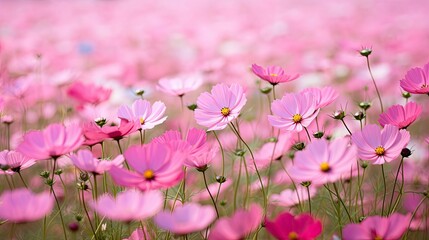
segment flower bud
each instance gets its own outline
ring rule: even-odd
[[[361,56],[367,57],[372,53],[372,49],[368,48],[365,48],[359,51],[359,52]]]
[[[305,143],[303,142],[299,142],[293,145],[293,149],[300,151],[304,149],[305,147]]]
[[[412,153],[410,149],[406,148],[403,148],[401,152],[401,156],[405,158],[409,158],[407,157],[411,156]]]
[[[216,176],[216,181],[219,183],[224,183],[226,180],[227,179],[223,176]]]
[[[324,132],[322,131],[318,131],[314,133],[313,132],[313,136],[318,139],[322,138],[324,136]]]
[[[107,122],[106,118],[97,118],[95,120],[94,118],[94,122],[100,127],[103,127]]]
[[[187,106],[188,109],[192,111],[196,111],[194,110],[197,109],[197,105],[195,104],[191,104]]]
[[[334,119],[339,120],[343,120],[345,117],[345,112],[342,110],[338,110],[334,112],[333,117]]]
[[[364,112],[360,111],[356,111],[358,112],[354,113],[354,115],[353,115],[355,119],[360,121],[364,119],[366,117]]]
[[[42,178],[46,178],[45,179],[49,178],[50,174],[50,172],[48,171],[43,171],[39,174]]]
[[[367,110],[371,107],[372,103],[371,105],[371,102],[360,102],[359,105],[359,107],[366,111]]]
[[[269,94],[271,92],[272,88],[270,87],[264,87],[266,88],[262,88],[261,87],[260,92],[264,94]]]

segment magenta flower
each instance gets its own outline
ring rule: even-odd
[[[150,235],[145,228],[143,231],[142,228],[137,228],[136,230],[132,232],[133,233],[129,236],[130,237],[122,240],[151,240],[151,236]]]
[[[158,81],[157,89],[171,95],[180,97],[186,94],[187,93],[195,90],[201,86],[203,82],[203,77],[201,74],[197,73],[192,73],[194,74],[186,74],[180,75],[173,77],[169,77],[163,78]]]
[[[139,99],[132,104],[131,108],[125,105],[121,106],[118,111],[118,116],[120,119],[124,119],[128,121],[136,121],[140,122],[141,128],[142,130],[151,129],[160,124],[164,122],[168,118],[164,115],[166,108],[165,104],[160,101],[156,101],[151,107],[150,101]]]
[[[262,209],[259,205],[255,204],[251,204],[249,211],[243,210],[238,210],[230,217],[225,217],[221,218],[215,223],[214,227],[210,230],[209,240],[214,240],[237,239],[242,239],[258,228],[262,220]]]
[[[378,239],[399,240],[404,233],[407,229],[411,218],[411,214],[403,215],[395,213],[388,217],[372,216],[367,218],[359,224],[348,224],[343,230],[343,240]]]
[[[311,94],[297,93],[285,94],[281,99],[274,100],[271,108],[274,115],[269,115],[268,119],[271,125],[277,128],[284,130],[300,132],[305,128],[303,127],[308,127],[318,114],[320,110],[317,107],[315,100]]]
[[[352,138],[353,143],[357,146],[358,150],[358,154],[361,159],[370,161],[374,164],[383,164],[387,162],[390,162],[395,159],[399,156],[402,150],[408,143],[410,139],[410,134],[405,130],[399,130],[396,126],[390,125],[385,125],[383,129],[380,129],[380,127],[374,124],[365,126],[361,131],[353,133]]]
[[[124,158],[121,154],[114,159],[110,161],[108,160],[100,160],[94,157],[91,151],[85,149],[77,152],[77,154],[72,154],[70,157],[71,160],[76,167],[84,171],[86,171],[95,174],[102,174],[106,171],[110,170],[111,166],[115,165],[113,166],[121,167],[124,160]]]
[[[91,202],[91,206],[96,212],[105,217],[112,220],[126,222],[130,222],[134,220],[143,220],[151,217],[158,213],[162,209],[163,205],[163,197],[161,193],[157,191],[153,191],[141,192],[137,190],[127,190],[120,193],[115,198],[108,194],[105,194],[99,197],[97,201]]]
[[[62,155],[67,154],[79,148],[82,144],[84,140],[82,134],[82,130],[79,126],[73,125],[65,127],[64,125],[58,124],[52,124],[43,130],[35,131],[31,131],[26,134],[23,141],[17,148],[17,152],[18,151],[29,157],[37,160],[53,158],[57,158]]]
[[[176,207],[173,212],[168,211],[164,211],[157,214],[154,219],[155,223],[161,228],[169,231],[176,234],[186,234],[194,232],[200,231],[206,228],[215,220],[216,216],[216,212],[212,206],[202,206],[196,203],[188,203]]]
[[[270,203],[274,205],[280,206],[287,207],[293,206],[298,204],[301,202],[306,201],[309,199],[308,197],[307,188],[300,185],[297,185],[295,190],[289,189],[283,190],[281,193],[277,194],[272,194],[270,197]],[[312,185],[309,188],[310,194],[310,198],[316,196],[317,188]]]
[[[225,83],[215,85],[212,89],[211,93],[205,92],[200,95],[197,100],[197,105],[198,107],[195,111],[195,118],[198,124],[209,128],[208,131],[215,130],[221,130],[225,128],[227,124],[238,117],[247,100],[242,87],[236,84],[232,84],[229,88]]]
[[[110,96],[112,91],[111,89],[106,89],[102,87],[97,86],[93,84],[85,84],[81,82],[75,82],[68,88],[67,92],[68,96],[69,96],[76,100],[81,106],[85,104],[92,104],[96,105],[107,100]]]
[[[273,85],[277,85],[279,83],[289,82],[294,80],[298,78],[300,74],[291,75],[287,75],[281,67],[277,66],[269,66],[266,68],[264,68],[256,64],[252,64],[252,69],[253,73],[263,80],[267,81],[268,82]]]
[[[145,145],[133,146],[127,149],[124,156],[130,166],[133,167],[136,172],[132,172],[115,166],[112,166],[109,172],[116,184],[127,187],[135,187],[142,190],[166,188],[173,186],[183,178],[183,172],[182,168],[184,159],[187,156],[180,152],[171,150],[168,146],[158,143],[152,143]]]
[[[265,225],[268,232],[276,238],[281,240],[285,239],[296,240],[312,240],[317,238],[321,234],[322,230],[322,225],[320,221],[315,219],[309,214],[302,214],[298,216],[294,216],[287,212],[283,212],[273,221],[266,220]]]
[[[94,145],[108,139],[120,140],[120,139],[137,131],[140,126],[139,122],[135,121],[129,121],[122,119],[119,126],[115,125],[104,125],[101,127],[94,122],[95,121],[88,122],[83,125],[83,134],[85,138],[84,144],[89,146]]]
[[[350,173],[354,164],[356,166],[357,150],[355,146],[349,146],[349,139],[343,138],[334,140],[330,143],[324,139],[317,139],[307,145],[305,149],[296,153],[294,160],[294,164],[289,171],[290,176],[295,180],[303,182],[304,181],[310,181],[315,184],[322,184],[334,182],[344,177],[350,177]]]
[[[415,121],[420,115],[422,111],[422,107],[418,104],[413,102],[408,102],[405,106],[399,105],[395,105],[391,107],[385,112],[381,113],[378,121],[383,128],[386,124],[394,125],[400,129],[405,129]]]
[[[162,135],[153,139],[153,142],[163,143],[164,144],[168,144],[172,142],[184,140],[187,144],[188,146],[188,150],[187,150],[190,155],[199,155],[199,153],[204,151],[208,148],[207,139],[207,135],[205,131],[201,129],[194,128],[190,128],[187,133],[185,137],[182,138],[182,136],[180,132],[175,130],[171,130],[167,131]]]
[[[7,166],[9,169],[5,171],[4,172],[10,175],[16,172],[19,172],[24,169],[28,168],[33,165],[35,164],[35,160],[28,157],[20,153],[20,152],[4,150],[0,152],[0,166]],[[1,171],[0,174],[2,173]]]
[[[337,99],[339,95],[337,91],[333,88],[331,87],[325,87],[321,89],[317,88],[307,88],[302,91],[302,93],[308,93],[312,95],[313,95],[314,100],[316,103],[316,108],[322,108],[330,104]]]
[[[54,199],[49,192],[44,192],[39,194],[35,194],[27,189],[24,188],[11,191],[5,191],[0,197],[0,219],[8,220],[8,221],[16,223],[22,223],[34,221],[41,219],[52,211],[54,204]]]
[[[406,91],[410,93],[419,94],[428,94],[429,92],[429,63],[428,63],[422,68],[418,67],[410,69],[402,80],[400,80],[400,86]]]

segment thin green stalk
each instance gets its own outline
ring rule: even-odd
[[[343,206],[348,217],[350,222],[354,222],[353,221],[349,212],[342,199],[338,191],[338,189],[336,185],[336,183],[333,183],[334,188],[336,195],[338,199],[341,203]]]
[[[310,194],[309,185],[306,186],[308,198],[309,210],[311,216],[312,214],[312,210],[311,199]]]
[[[384,168],[384,164],[381,164],[381,168],[383,181],[384,191],[382,205],[381,216],[385,215],[384,214],[385,198],[386,198],[387,190],[386,181]]]
[[[311,138],[311,137],[309,133],[307,128],[305,126],[304,129],[306,133],[310,143],[312,141]]]
[[[88,219],[88,221],[90,225],[91,229],[93,233],[93,238],[94,236],[97,240],[97,237],[96,232],[91,221],[86,205],[85,200],[84,194],[84,190],[82,190],[81,194],[82,198],[82,202],[84,209],[85,212]]]
[[[20,171],[18,171],[18,174],[25,187],[28,189],[28,187],[24,180]]]
[[[392,191],[391,198],[389,204],[388,212],[390,216],[391,212],[392,213],[391,209],[393,201],[395,190],[397,182],[401,167],[403,166],[403,162],[404,158],[402,156],[401,160],[400,164],[399,164],[397,172],[395,178]],[[398,194],[402,194],[401,192]]]
[[[234,189],[234,195],[233,199],[234,199],[233,203],[233,207],[234,211],[235,212],[237,208],[237,195],[240,182],[242,169],[242,161],[240,161],[238,176],[236,181],[236,185]]]
[[[424,195],[424,197],[419,203],[416,208],[413,212],[409,223],[408,226],[406,234],[404,239],[406,240],[408,237],[408,233],[409,235],[410,228],[412,221],[415,216],[415,215],[420,207],[426,199],[427,197],[427,195]]]
[[[381,112],[385,112],[384,111],[383,105],[380,93],[377,86],[371,70],[369,59],[369,56],[366,56],[367,66],[372,80],[375,88],[376,90],[377,95],[380,103]]]
[[[222,145],[215,131],[212,131],[219,145],[221,151],[222,159],[222,172],[221,176],[223,176],[224,178],[225,170],[225,161],[224,150]],[[219,184],[219,185],[215,200],[216,203],[217,201],[219,196],[222,183],[221,181]]]
[[[341,119],[341,121],[345,127],[348,132],[349,132],[349,133],[351,137],[352,133],[348,127],[343,119]]]
[[[214,207],[216,211],[217,217],[218,218],[219,218],[219,214],[217,206],[215,201],[208,187],[207,181],[206,178],[205,171],[202,171],[204,181],[206,189],[207,189],[207,193],[208,192],[211,199]]]

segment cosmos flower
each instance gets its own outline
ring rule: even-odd
[[[318,114],[321,109],[318,109],[314,98],[312,94],[298,93],[291,93],[285,95],[280,99],[273,101],[271,107],[273,114],[268,116],[268,120],[272,126],[283,130],[300,132],[305,128],[303,127],[308,127]]]
[[[408,102],[405,106],[399,105],[395,105],[391,107],[384,112],[380,114],[379,121],[380,125],[384,127],[387,124],[393,125],[401,129],[405,129],[415,121],[420,115],[422,111],[422,107],[418,104],[413,102]]]
[[[429,92],[429,63],[428,63],[422,68],[418,67],[410,69],[402,80],[400,80],[400,86],[406,91],[410,93],[419,94],[428,94]]]
[[[411,218],[410,214],[406,215],[402,215],[397,213],[394,213],[388,217],[374,216],[368,217],[359,224],[347,224],[343,230],[343,239],[346,240],[375,239],[380,239],[399,240],[404,233],[407,229]]]
[[[296,205],[300,203],[308,200],[308,197],[307,188],[300,185],[297,185],[295,190],[289,189],[284,190],[278,194],[272,194],[270,197],[270,203],[274,205],[286,207],[288,207]],[[316,195],[317,189],[314,185],[310,185],[309,188],[310,193],[310,197],[312,197]]]
[[[284,69],[278,66],[269,66],[266,68],[264,68],[256,64],[252,64],[252,69],[253,73],[263,80],[264,80],[268,82],[273,85],[277,85],[279,83],[289,82],[294,80],[298,78],[300,74],[289,75],[284,72]]]
[[[322,108],[328,105],[337,99],[339,95],[337,91],[332,87],[327,86],[321,89],[317,88],[307,88],[302,91],[302,93],[307,93],[312,94],[316,105],[316,108]]]
[[[119,140],[126,136],[127,136],[137,131],[140,125],[138,121],[129,121],[122,119],[119,125],[110,125],[106,124],[100,127],[95,121],[91,121],[83,124],[83,134],[85,138],[84,144],[89,146],[97,144],[102,142],[107,139]]]
[[[61,124],[51,124],[43,130],[35,131],[31,131],[27,133],[24,137],[24,139],[17,148],[17,152],[18,151],[31,158],[38,160],[53,158],[57,158],[62,155],[67,154],[79,148],[82,144],[84,140],[82,134],[82,130],[79,126],[73,125],[67,126],[67,127]]]
[[[198,107],[195,111],[195,118],[198,124],[204,126],[208,127],[208,131],[215,130],[221,130],[225,128],[227,124],[238,117],[247,100],[242,87],[236,84],[232,84],[230,87],[223,83],[215,85],[212,89],[211,93],[205,92],[200,95],[197,100],[197,105]]]
[[[164,211],[157,214],[154,219],[155,223],[161,228],[169,231],[176,234],[186,234],[203,230],[216,219],[216,212],[212,206],[202,206],[196,203],[187,203],[176,207],[173,212],[169,211]]]
[[[321,234],[322,230],[322,225],[320,221],[315,219],[309,214],[302,214],[298,216],[294,216],[288,212],[284,212],[278,215],[274,221],[266,220],[265,224],[267,231],[277,239],[304,240],[312,240],[317,238]]]
[[[124,119],[128,121],[136,121],[140,122],[140,126],[142,130],[151,129],[160,124],[164,122],[168,118],[164,115],[166,108],[165,104],[160,101],[156,101],[151,107],[150,101],[139,99],[132,104],[131,108],[125,105],[121,106],[118,111],[118,116],[120,119]]]
[[[100,160],[94,157],[91,151],[87,150],[88,149],[84,149],[79,151],[75,154],[70,155],[70,158],[74,165],[81,170],[96,174],[103,174],[104,172],[109,170],[113,165],[119,167],[121,167],[124,160],[124,158],[121,154],[114,159],[110,161],[108,160]]]
[[[33,194],[30,190],[23,188],[19,189],[16,189],[12,191],[5,191],[0,197],[0,219],[8,220],[8,221],[16,223],[22,223],[34,221],[41,219],[52,211],[54,204],[54,199],[49,192],[45,192],[38,194]]]
[[[108,194],[105,194],[99,197],[97,201],[91,202],[91,207],[97,212],[101,215],[109,219],[119,221],[126,222],[130,222],[134,220],[143,220],[151,217],[158,213],[162,209],[163,203],[163,197],[161,193],[157,191],[151,191],[141,192],[137,190],[130,189],[120,193],[115,198]]]
[[[201,74],[197,73],[192,73],[194,74],[185,74],[172,77],[168,77],[160,79],[158,82],[157,89],[171,95],[180,97],[186,94],[187,93],[195,90],[201,86],[203,82],[203,77]]]
[[[112,90],[103,88],[90,83],[86,84],[79,81],[75,82],[69,87],[67,91],[67,95],[76,100],[80,105],[81,106],[85,104],[92,104],[96,105],[107,100],[110,97]]]
[[[361,131],[354,132],[351,138],[352,138],[353,143],[357,146],[358,150],[358,154],[361,159],[370,161],[374,164],[383,164],[387,162],[390,162],[395,159],[399,156],[402,150],[408,143],[410,139],[410,134],[405,130],[399,130],[396,126],[390,125],[385,125],[383,129],[380,129],[380,127],[374,124],[366,125]]]
[[[8,166],[9,169],[5,171],[4,172],[11,175],[12,174],[16,172],[19,172],[24,169],[28,168],[33,165],[35,164],[35,160],[28,157],[24,155],[19,152],[13,151],[5,150],[0,152],[0,166]],[[0,170],[0,174],[4,173]]]

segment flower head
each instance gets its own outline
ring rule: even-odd
[[[9,169],[5,171],[5,173],[10,174],[12,174],[16,172],[20,172],[20,171],[29,167],[35,164],[35,160],[28,157],[19,152],[14,151],[5,150],[0,152],[0,165],[5,166],[7,166]],[[0,174],[2,173],[1,171]]]
[[[312,240],[317,238],[321,234],[322,230],[322,225],[320,221],[315,219],[310,215],[306,214],[302,214],[298,216],[294,216],[287,212],[284,212],[277,216],[277,217],[274,221],[266,220],[265,224],[268,232],[272,235],[278,239],[301,240]]]
[[[334,88],[330,87],[325,87],[321,89],[317,88],[307,88],[302,91],[302,93],[307,93],[313,95],[313,97],[316,105],[316,109],[324,107],[330,104],[337,99],[339,95],[337,91]]]
[[[215,130],[221,130],[225,128],[227,124],[238,117],[247,100],[242,87],[236,84],[229,86],[223,83],[215,85],[212,89],[211,93],[205,92],[198,97],[197,104],[198,107],[195,111],[195,118],[198,124],[209,128],[208,131]]]
[[[119,140],[126,136],[136,132],[140,125],[138,121],[129,121],[122,119],[121,120],[119,125],[107,125],[99,126],[95,121],[88,122],[83,125],[83,134],[85,138],[84,145],[94,145],[103,141],[109,139]]]
[[[107,100],[110,96],[112,91],[111,89],[106,89],[102,87],[97,86],[93,84],[85,84],[81,82],[77,81],[79,82],[75,82],[68,88],[67,92],[68,96],[72,97],[74,99],[81,105],[88,104],[92,104],[96,105],[102,102]]]
[[[385,112],[381,113],[379,118],[379,122],[383,127],[387,124],[393,125],[401,129],[405,129],[415,121],[420,115],[422,111],[422,107],[418,104],[413,102],[408,102],[405,106],[399,105],[395,105],[391,107]]]
[[[151,106],[150,102],[146,100],[138,99],[132,104],[131,108],[125,105],[121,106],[118,111],[118,116],[120,119],[124,119],[128,121],[138,121],[142,130],[151,129],[158,125],[162,123],[166,120],[167,116],[164,115],[166,108],[165,104],[159,101],[157,101]]]
[[[410,69],[402,80],[400,80],[400,86],[406,91],[410,93],[419,94],[428,94],[429,92],[429,63],[428,63],[422,68],[418,67]]]
[[[75,166],[84,171],[90,172],[96,174],[102,174],[106,171],[107,171],[114,165],[118,167],[121,167],[124,160],[124,157],[121,155],[117,156],[116,158],[111,161],[107,160],[100,160],[94,157],[91,151],[84,149],[79,151],[75,154],[73,154],[69,157]]]
[[[195,90],[201,86],[203,82],[203,78],[201,74],[197,73],[193,73],[195,74],[186,74],[180,75],[173,77],[169,77],[163,78],[158,81],[157,89],[171,95],[176,96],[182,96],[187,93],[192,91]]]
[[[269,66],[266,68],[264,68],[256,64],[252,64],[252,70],[254,74],[261,78],[261,79],[266,81],[273,85],[275,85],[279,83],[289,82],[294,80],[298,78],[299,74],[290,75],[286,74],[282,68],[278,66]]]

